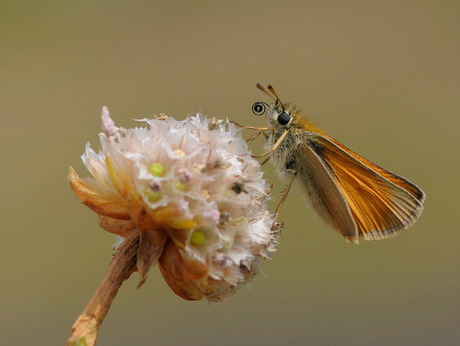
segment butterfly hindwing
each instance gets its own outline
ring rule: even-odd
[[[337,230],[350,242],[357,242],[358,238],[357,228],[350,209],[345,198],[329,168],[323,161],[316,151],[310,146],[303,145],[298,149],[302,151],[300,155],[306,159],[302,160],[303,164],[297,164],[295,168],[297,172],[296,179],[304,190],[310,201],[317,212],[326,222]]]

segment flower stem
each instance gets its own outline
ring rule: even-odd
[[[136,270],[136,261],[139,244],[140,234],[138,229],[134,229],[124,241],[113,255],[112,259],[104,275],[100,284],[91,300],[75,322],[72,328],[72,334],[67,341],[66,346],[95,345],[97,340],[98,330],[104,319],[109,309],[111,304],[123,282],[129,278],[132,273]]]

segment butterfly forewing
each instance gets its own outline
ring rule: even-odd
[[[336,185],[346,202],[346,206],[351,214],[359,237],[367,240],[388,238],[397,234],[414,223],[422,211],[423,192],[405,179],[397,176],[373,164],[352,151],[321,134],[309,130],[300,134],[305,137],[304,145],[299,149],[304,151],[305,155],[311,156],[311,150],[316,153],[316,159],[320,160],[323,167],[333,179]],[[328,208],[328,213],[334,216],[336,227],[345,237],[349,238],[349,230],[345,235],[340,226],[344,220],[340,215],[345,215],[342,204],[328,201],[330,194],[323,194],[324,204],[312,203],[321,216],[325,213],[319,209]],[[317,185],[325,179],[312,170],[309,178]]]
[[[371,169],[390,181],[399,186],[411,194],[422,203],[423,203],[425,199],[425,195],[423,191],[406,179],[390,172],[382,168],[363,157],[356,153],[339,142],[333,138],[323,133],[322,136],[328,139],[344,151]]]

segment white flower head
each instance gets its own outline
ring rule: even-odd
[[[277,242],[278,232],[272,230],[273,216],[267,211],[268,187],[263,179],[259,162],[252,158],[239,131],[231,122],[207,118],[198,114],[180,122],[164,115],[154,119],[142,119],[149,127],[127,129],[116,127],[106,107],[102,111],[103,131],[100,135],[102,150],[96,153],[88,144],[82,158],[93,178],[80,178],[71,167],[69,174],[72,189],[82,201],[99,215],[99,225],[105,230],[123,237],[128,236],[135,228],[141,233],[137,262],[137,268],[141,276],[140,285],[144,282],[151,267],[157,263],[170,288],[183,299],[196,300],[205,297],[212,301],[219,301],[234,293],[238,287],[250,282],[259,271],[258,260],[262,257],[268,257],[270,251],[274,251]]]

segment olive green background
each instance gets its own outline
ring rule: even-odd
[[[253,101],[270,101],[253,83],[273,84],[282,100],[296,103],[315,124],[365,157],[419,185],[428,194],[423,216],[411,229],[390,240],[349,245],[305,206],[302,196],[292,192],[279,216],[286,224],[277,253],[261,265],[265,275],[258,275],[250,289],[241,288],[235,296],[221,304],[185,301],[173,294],[155,267],[144,286],[136,291],[137,273],[123,285],[100,330],[99,345],[216,345],[281,345],[410,345],[457,344],[460,339],[460,264],[459,189],[460,149],[458,135],[460,124],[460,3],[456,1],[195,1],[4,1],[0,2],[0,148],[1,152],[0,345],[63,345],[73,323],[94,292],[109,261],[114,237],[98,228],[96,215],[76,199],[66,179],[70,164],[83,176],[88,175],[79,159],[88,140],[97,149],[101,107],[106,104],[118,126],[135,127],[134,118],[148,117],[162,112],[179,119],[196,112],[262,127],[265,120],[250,113]],[[272,207],[276,206],[283,184],[266,164],[266,179],[276,185]],[[250,144],[254,153],[262,152],[262,140]]]

